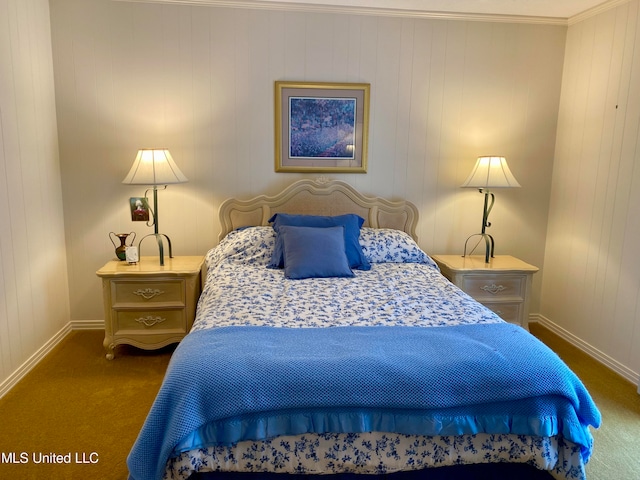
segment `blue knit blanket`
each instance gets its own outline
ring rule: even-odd
[[[589,426],[600,426],[600,414],[582,383],[552,351],[520,327],[503,323],[436,328],[390,327],[281,328],[265,327],[228,327],[194,332],[186,337],[175,351],[160,391],[128,459],[131,480],[161,479],[166,462],[174,454],[208,445],[232,444],[244,440],[261,440],[278,435],[307,433],[384,431],[426,435],[454,435],[484,433],[506,433],[543,436],[561,435],[581,447],[584,460],[588,460],[593,446]]]

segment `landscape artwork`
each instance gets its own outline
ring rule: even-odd
[[[366,173],[370,84],[293,82],[277,81],[275,85],[275,172],[335,172]]]
[[[331,158],[354,159],[354,145],[356,98],[325,98],[303,97],[290,97],[289,102],[289,115],[290,121],[289,128],[290,150],[289,157],[294,158]]]

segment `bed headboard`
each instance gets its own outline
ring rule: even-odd
[[[338,215],[352,213],[359,215],[365,219],[364,226],[376,228],[392,228],[404,231],[416,239],[415,230],[418,218],[418,209],[409,201],[392,201],[378,197],[370,197],[361,193],[343,181],[321,179],[303,179],[295,182],[276,195],[271,196],[261,195],[248,200],[231,198],[224,201],[219,208],[219,215],[221,226],[220,241],[230,232],[240,227],[268,225],[268,219],[275,213],[305,214],[312,215]]]

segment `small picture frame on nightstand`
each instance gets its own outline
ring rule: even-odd
[[[130,264],[137,264],[137,263],[139,259],[138,252],[138,248],[135,246],[127,246],[125,251],[126,261]]]

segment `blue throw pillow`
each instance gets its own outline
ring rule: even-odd
[[[311,227],[281,226],[279,234],[282,238],[284,249],[284,273],[287,278],[294,279],[336,277],[353,277],[354,275],[349,265],[345,251],[344,226],[319,228]]]
[[[345,253],[351,268],[363,270],[369,270],[371,266],[363,252],[359,241],[360,229],[364,222],[363,218],[354,214],[349,214],[333,216],[295,215],[289,214],[277,213],[270,218],[268,222],[273,223],[273,227],[276,232],[276,240],[274,250],[270,261],[268,265],[269,268],[282,268],[284,265],[284,250],[282,240],[279,234],[280,226],[300,226],[320,228],[325,228],[339,226],[344,226]]]

